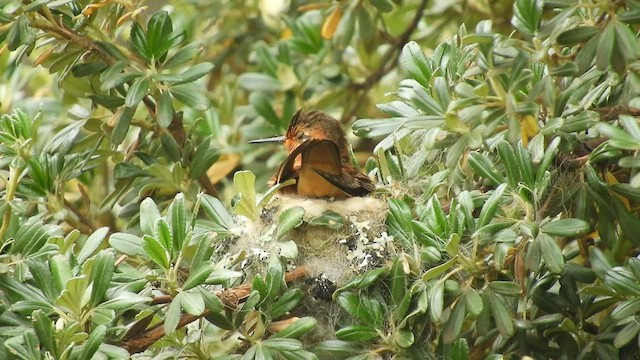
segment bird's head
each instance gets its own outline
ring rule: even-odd
[[[301,144],[310,139],[325,140],[329,140],[333,142],[340,148],[346,145],[346,140],[344,132],[339,121],[328,115],[317,111],[304,112],[299,109],[294,115],[289,125],[285,136],[254,140],[249,143],[279,142],[283,143],[290,153]]]

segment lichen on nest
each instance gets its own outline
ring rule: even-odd
[[[262,210],[259,220],[253,221],[243,217],[237,219],[240,226],[237,232],[238,236],[234,237],[224,246],[227,257],[237,263],[248,276],[264,273],[271,259],[275,256],[285,259],[290,269],[299,266],[304,266],[308,268],[313,277],[324,278],[338,284],[376,265],[387,257],[392,250],[392,237],[385,232],[384,228],[387,212],[387,203],[381,199],[370,197],[356,197],[340,200],[311,199],[292,195],[276,195]],[[284,235],[276,236],[279,220],[283,212],[298,207],[303,210],[302,223]]]

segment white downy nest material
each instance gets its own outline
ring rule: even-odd
[[[313,199],[290,195],[276,195],[263,210],[259,220],[251,221],[245,218],[239,219],[240,227],[237,237],[224,249],[230,258],[240,259],[241,268],[249,275],[263,273],[273,256],[280,256],[289,260],[289,267],[306,266],[310,271],[311,277],[323,276],[340,285],[344,281],[377,265],[382,265],[393,251],[393,238],[383,230],[388,211],[386,201],[370,197],[357,197],[333,201],[321,199]],[[293,207],[300,207],[305,210],[304,223],[277,240],[275,235],[279,217],[282,212]],[[343,217],[346,224],[336,231],[327,226],[313,226],[308,223],[321,216],[327,211],[335,212]]]

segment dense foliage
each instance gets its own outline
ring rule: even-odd
[[[640,357],[640,218],[640,123],[640,3],[633,0],[479,1],[376,0],[308,3],[281,1],[153,1],[0,1],[0,174],[0,359],[90,359],[155,358],[240,359],[532,358],[629,359]],[[330,286],[318,306],[332,307],[327,314],[306,312],[305,269],[295,267],[296,243],[281,241],[290,233],[306,227],[349,228],[349,220],[332,211],[310,220],[301,206],[285,209],[269,224],[271,191],[263,185],[285,154],[267,146],[253,147],[246,140],[282,133],[293,113],[300,107],[328,112],[354,129],[354,158],[380,186],[373,196],[387,203],[384,247],[367,266],[359,266],[351,278]],[[279,243],[279,251],[256,275],[246,270],[254,248],[229,254],[229,245],[259,221],[274,226],[261,239]],[[317,332],[324,317],[332,317],[329,332]]]

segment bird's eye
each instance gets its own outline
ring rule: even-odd
[[[300,139],[304,138],[305,134],[303,131],[300,131],[296,133],[296,138],[300,140]]]

